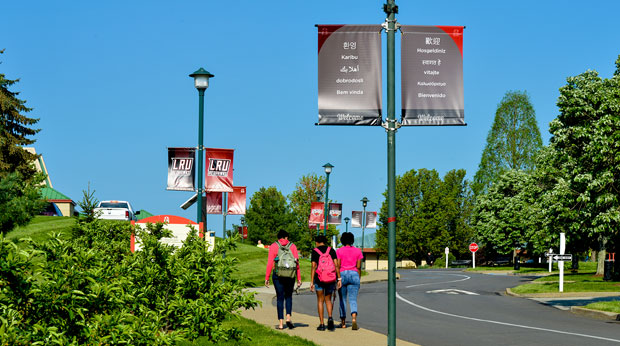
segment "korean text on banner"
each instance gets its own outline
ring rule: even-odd
[[[354,228],[361,228],[362,222],[362,211],[352,211],[351,227]]]
[[[195,154],[196,148],[178,148],[174,147],[172,148],[168,148],[168,167],[167,190],[188,191],[195,191]]]
[[[308,223],[311,224],[323,223],[324,221],[324,204],[321,202],[312,202],[311,207]]]
[[[342,222],[342,204],[340,203],[330,203],[329,206],[328,224],[341,224]]]
[[[240,187],[233,187],[233,192],[228,194],[228,209],[227,214],[232,215],[244,215],[246,212],[246,189],[245,185]]]
[[[400,28],[402,33],[401,46],[401,88],[402,116],[401,123],[405,126],[444,126],[465,125],[464,114],[463,57],[463,26],[412,26],[404,25]]]
[[[205,190],[208,192],[233,192],[233,163],[234,149],[222,149],[206,148],[206,179]]]
[[[207,214],[222,214],[222,206],[223,196],[222,192],[207,192],[203,204],[206,206]]]
[[[377,126],[381,125],[382,92],[381,69],[381,25],[317,25],[318,31],[318,97],[319,119],[317,125],[358,125]]]

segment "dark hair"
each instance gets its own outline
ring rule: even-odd
[[[325,243],[323,244],[327,243],[327,237],[323,235],[320,235],[316,237],[315,242],[320,243]]]
[[[277,238],[280,239],[287,238],[289,235],[289,233],[283,229],[280,229],[277,235]]]
[[[353,245],[354,241],[354,235],[350,232],[344,232],[341,236],[340,240],[341,244],[345,246],[348,245]]]

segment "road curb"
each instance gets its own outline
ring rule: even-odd
[[[577,306],[572,306],[570,311],[573,313],[593,318],[608,320],[613,320],[620,321],[620,314],[616,313],[590,309]]]

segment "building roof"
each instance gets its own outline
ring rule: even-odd
[[[70,198],[58,191],[50,187],[42,187],[41,189],[41,193],[42,197],[50,201],[54,202],[58,201],[59,202],[69,202],[75,205],[75,204]]]
[[[140,220],[153,216],[155,216],[149,212],[145,210],[141,209],[139,214],[136,216],[137,220]]]

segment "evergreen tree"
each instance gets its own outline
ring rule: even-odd
[[[258,191],[254,193],[250,200],[250,204],[246,212],[245,219],[248,226],[248,239],[255,244],[259,239],[264,244],[269,244],[277,240],[277,234],[280,229],[286,230],[290,235],[289,239],[295,243],[299,238],[296,233],[293,217],[284,195],[274,187],[265,188],[261,187]]]
[[[486,192],[489,186],[496,181],[506,170],[518,170],[529,171],[534,168],[534,158],[536,153],[542,146],[541,135],[537,123],[534,109],[526,92],[514,91],[508,91],[498,106],[492,127],[487,137],[487,141],[472,188],[476,196]]]
[[[30,137],[36,134],[40,130],[30,128],[40,120],[23,115],[33,110],[25,106],[26,101],[22,100],[17,97],[20,93],[11,91],[8,89],[20,80],[6,79],[4,74],[0,73],[0,178],[4,178],[10,173],[15,172],[19,172],[23,179],[29,180],[37,173],[32,163],[39,157],[23,149],[23,146],[31,145],[36,141]],[[0,54],[5,51],[0,50]]]

